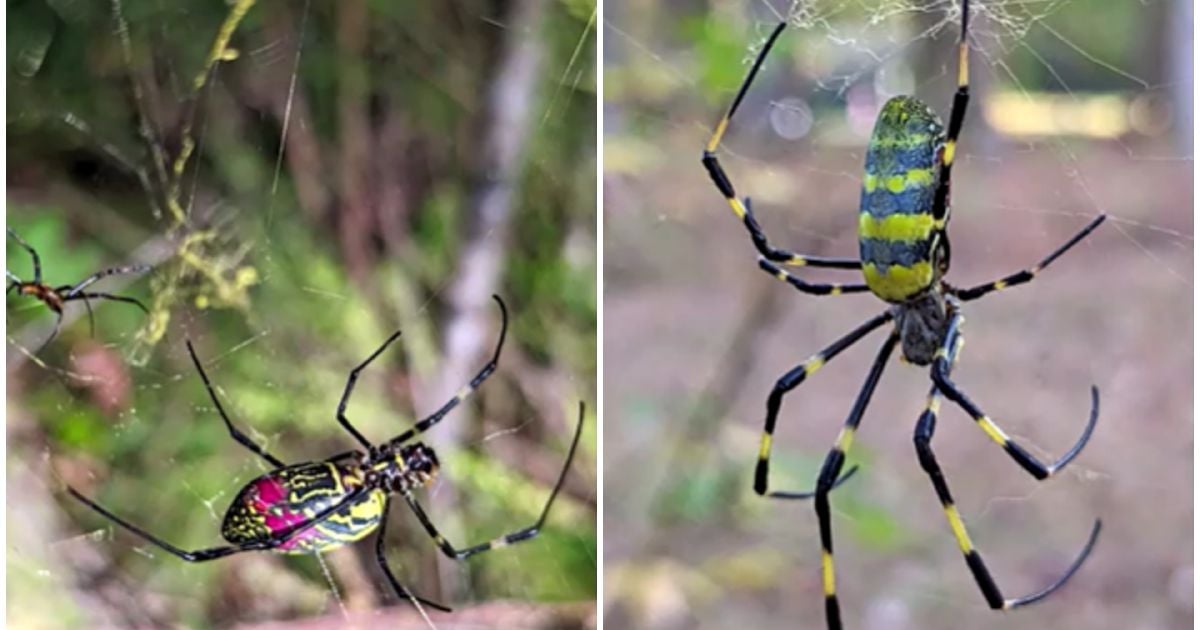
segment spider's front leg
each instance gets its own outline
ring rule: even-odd
[[[859,260],[847,258],[827,258],[803,255],[771,246],[764,232],[753,215],[749,198],[743,203],[738,197],[731,181],[719,162],[716,151],[731,121],[767,56],[786,26],[787,22],[781,22],[772,32],[763,48],[759,53],[728,111],[716,127],[703,153],[702,162],[712,181],[727,202],[737,218],[742,222],[760,256],[760,267],[770,274],[788,282],[803,292],[821,295],[866,291],[866,285],[815,285],[807,283],[780,269],[775,265],[805,266],[853,270],[862,268]]]
[[[27,251],[31,256],[34,273],[33,284],[41,284],[42,280],[42,274],[40,258],[35,249],[10,228],[6,228],[9,237],[16,241],[18,245]],[[6,270],[7,276],[12,280],[20,284],[20,281],[12,274]]]

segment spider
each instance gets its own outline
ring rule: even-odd
[[[150,267],[146,265],[134,265],[110,268],[96,272],[76,284],[53,287],[42,282],[40,258],[36,250],[9,227],[6,233],[32,256],[34,279],[28,282],[20,280],[16,275],[6,269],[6,276],[10,281],[6,289],[6,294],[16,290],[17,295],[31,296],[45,304],[56,316],[54,327],[50,335],[38,348],[38,353],[56,337],[63,318],[63,308],[67,301],[82,300],[87,309],[91,334],[95,333],[93,313],[89,299],[104,299],[133,304],[149,315],[148,310],[141,302],[134,298],[106,293],[83,291],[88,287],[102,278],[113,275],[149,272]]]
[[[286,464],[239,431],[226,414],[189,340],[186,347],[209,395],[234,440],[269,463],[273,469],[244,485],[224,515],[221,534],[229,544],[187,552],[124,520],[68,486],[68,493],[100,514],[144,540],[187,562],[204,562],[248,551],[267,550],[288,554],[317,553],[350,544],[378,529],[375,545],[375,559],[398,597],[450,613],[450,608],[414,595],[395,578],[384,557],[386,521],[393,493],[401,496],[442,552],[455,561],[537,537],[563,485],[579,443],[584,417],[584,404],[581,400],[576,429],[561,472],[535,524],[480,544],[458,549],[441,535],[416,498],[413,490],[433,483],[440,464],[433,449],[420,442],[409,442],[434,426],[481,385],[495,371],[508,327],[507,309],[499,296],[493,296],[500,308],[503,322],[494,354],[472,380],[438,410],[398,436],[380,444],[372,444],[351,423],[344,413],[360,373],[401,335],[398,330],[351,372],[337,409],[337,421],[364,449],[345,452],[321,461]]]
[[[759,53],[725,116],[719,121],[703,153],[702,162],[715,185],[747,230],[758,254],[760,269],[802,292],[814,295],[836,295],[871,291],[890,307],[778,378],[767,400],[765,425],[755,471],[754,492],[776,499],[813,499],[819,524],[822,576],[827,625],[831,630],[843,626],[836,594],[829,493],[854,472],[853,468],[839,478],[849,447],[888,358],[899,343],[904,361],[920,366],[931,366],[932,388],[914,433],[914,443],[922,469],[927,473],[970,571],[990,609],[1014,609],[1039,601],[1063,586],[1089,555],[1099,535],[1101,520],[1095,520],[1086,544],[1063,575],[1042,590],[1023,597],[1005,598],[971,541],[930,445],[943,395],[970,415],[987,436],[1004,448],[1011,458],[1040,482],[1057,473],[1078,455],[1091,436],[1098,417],[1099,391],[1091,387],[1091,415],[1081,437],[1063,457],[1047,466],[1010,438],[949,377],[962,345],[963,316],[959,305],[1005,288],[1024,284],[1095,230],[1107,217],[1098,216],[1036,265],[994,281],[965,289],[952,286],[942,279],[949,269],[950,249],[946,228],[950,215],[949,195],[951,170],[969,99],[969,0],[962,0],[958,50],[958,76],[948,127],[927,104],[907,95],[891,98],[882,108],[868,143],[859,213],[859,259],[805,256],[771,246],[754,216],[749,198],[741,202],[715,153],[732,118],[768,54],[788,22],[778,24]],[[767,491],[772,438],[783,397],[841,352],[887,322],[894,322],[835,442],[821,468],[814,492]],[[812,284],[783,269],[783,265],[862,271],[865,284]]]

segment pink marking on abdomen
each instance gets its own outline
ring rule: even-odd
[[[278,478],[268,476],[259,479],[254,484],[248,496],[250,509],[263,516],[265,526],[273,533],[279,533],[307,520],[304,514],[287,509],[287,490]],[[291,538],[281,548],[287,549],[304,537],[305,531]],[[281,510],[276,514],[273,508]]]

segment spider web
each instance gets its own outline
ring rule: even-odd
[[[1139,613],[1153,607],[1162,626],[1188,622],[1192,604],[1177,586],[1191,579],[1187,555],[1191,540],[1169,532],[1190,522],[1191,441],[1163,454],[1160,437],[1191,435],[1192,203],[1191,5],[1167,2],[1117,2],[1098,7],[1082,0],[973,2],[970,34],[972,99],[954,168],[951,283],[970,286],[1034,264],[1101,212],[1109,216],[1103,227],[1028,284],[967,305],[966,346],[954,378],[997,423],[1045,462],[1059,458],[1083,431],[1091,383],[1101,388],[1100,425],[1083,455],[1051,482],[1036,485],[950,403],[943,403],[934,448],[977,547],[1006,595],[1014,598],[1051,582],[1082,546],[1093,516],[1106,522],[1097,550],[1064,590],[1016,618],[989,613],[962,562],[928,480],[913,456],[912,431],[931,383],[925,371],[890,363],[855,440],[850,460],[863,468],[833,495],[838,587],[847,626],[891,628],[1126,627],[1147,622]],[[817,256],[853,257],[864,148],[882,102],[897,94],[914,94],[946,117],[955,85],[958,1],[711,2],[711,11],[665,13],[637,3],[609,2],[605,14],[606,366],[606,375],[606,498],[605,532],[624,531],[620,543],[606,543],[606,620],[630,626],[673,623],[703,627],[795,627],[796,619],[821,620],[818,529],[810,504],[765,502],[749,490],[766,400],[775,379],[883,308],[870,296],[823,298],[798,294],[755,269],[753,248],[699,163],[702,149],[769,34],[783,18],[789,23],[729,127],[718,154],[739,195],[748,195],[773,245]],[[846,351],[785,398],[771,458],[774,489],[809,489],[883,337],[874,336]],[[1103,586],[1125,563],[1160,593],[1111,597]],[[1170,540],[1162,553],[1144,550],[1133,514],[1161,514],[1153,529]],[[794,269],[812,281],[858,281],[853,272]],[[1130,463],[1137,452],[1157,462],[1153,473]],[[666,333],[645,323],[664,316],[677,323]]]
[[[156,265],[151,279],[111,278],[104,288],[146,300],[150,318],[98,304],[94,340],[76,310],[68,310],[59,339],[36,351],[49,330],[45,308],[10,298],[6,334],[9,344],[9,576],[22,604],[8,608],[10,622],[48,627],[242,626],[275,621],[341,628],[351,617],[401,627],[540,626],[591,615],[595,584],[594,197],[594,6],[587,2],[559,3],[505,16],[478,2],[450,3],[432,13],[351,3],[167,3],[121,0],[101,10],[72,3],[23,4],[10,31],[10,154],[9,224],[37,248],[52,284],[133,260]],[[60,491],[64,481],[165,539],[188,549],[218,544],[223,510],[242,485],[271,467],[230,440],[186,355],[183,339],[191,339],[234,423],[284,462],[322,459],[351,446],[333,416],[349,371],[398,327],[404,336],[362,376],[347,414],[373,440],[394,436],[462,386],[448,366],[458,362],[476,371],[493,345],[499,319],[486,293],[505,296],[512,322],[500,369],[474,398],[422,439],[439,449],[443,475],[420,499],[447,538],[466,547],[535,521],[567,451],[579,400],[588,401],[585,435],[566,485],[540,538],[459,564],[443,559],[400,501],[389,518],[387,554],[393,571],[413,592],[454,606],[454,616],[429,614],[398,602],[373,560],[373,538],[317,558],[251,553],[208,564],[186,564],[83,511]],[[455,310],[457,269],[473,248],[499,250],[476,316],[479,342],[442,342]],[[469,237],[471,209],[489,178],[477,173],[491,150],[514,160],[505,220]],[[488,71],[501,72],[500,59],[515,59],[510,92],[494,89]],[[30,268],[27,254],[10,246],[6,265],[24,278]],[[517,130],[497,147],[481,147],[493,127]],[[485,117],[490,107],[507,116],[499,125]]]

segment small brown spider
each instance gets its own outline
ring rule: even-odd
[[[39,353],[57,334],[63,318],[63,309],[66,302],[77,300],[82,300],[87,308],[91,333],[94,335],[94,317],[89,299],[105,299],[133,304],[149,315],[148,310],[138,299],[101,292],[84,291],[87,287],[107,276],[120,274],[143,273],[150,270],[149,265],[135,265],[115,267],[99,271],[73,285],[64,285],[53,287],[43,282],[42,277],[40,259],[35,249],[26,242],[9,227],[6,232],[19,245],[30,253],[33,262],[34,276],[33,281],[23,281],[6,268],[6,276],[10,281],[6,289],[6,294],[16,290],[18,295],[30,296],[40,301],[57,315],[53,331],[38,349]]]

